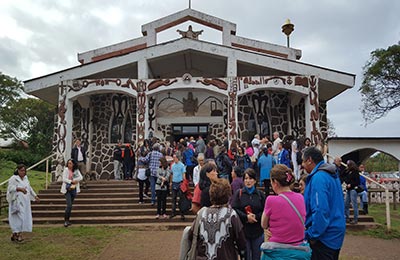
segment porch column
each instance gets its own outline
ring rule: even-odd
[[[226,76],[229,77],[236,77],[237,75],[237,59],[232,57],[228,57],[227,62],[227,69]]]
[[[306,136],[310,138],[314,144],[318,144],[321,139],[322,141],[322,135],[320,131],[319,108],[318,82],[318,78],[314,76],[310,76],[308,79],[309,87],[309,94],[306,98],[305,103],[305,108],[306,130]]]

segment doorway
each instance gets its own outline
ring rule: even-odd
[[[209,128],[208,124],[173,124],[172,127],[172,132],[173,140],[177,142],[182,138],[193,136],[196,140],[199,135],[200,135],[205,139],[207,138],[208,132],[208,128]]]

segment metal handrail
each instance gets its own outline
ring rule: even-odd
[[[46,161],[46,180],[45,187],[47,190],[48,186],[48,181],[49,165],[49,159],[54,156],[53,155],[49,155],[40,161],[35,164],[31,166],[26,169],[27,171],[32,169],[39,165],[45,161]],[[0,183],[0,187],[1,186],[5,184],[8,183],[8,182],[10,178],[4,181],[5,182]]]
[[[389,192],[389,188],[386,186],[379,183],[371,178],[360,173],[363,177],[379,186],[385,190],[385,198],[386,212],[386,216],[387,230],[389,231],[391,230],[391,226],[390,209]],[[327,153],[327,157],[328,156],[332,158],[334,159],[336,158]],[[346,167],[348,165],[342,162],[341,163],[342,165]],[[394,200],[397,198],[393,198]]]

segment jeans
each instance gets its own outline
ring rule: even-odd
[[[269,179],[265,179],[264,178],[263,183],[265,190],[265,195],[267,198],[270,194],[271,180]]]
[[[157,178],[156,176],[149,176],[150,181],[151,193],[151,200],[152,204],[155,204],[156,202],[156,197],[155,186]]]
[[[65,214],[64,219],[67,221],[69,221],[71,214],[72,209],[72,205],[77,193],[76,194],[76,190],[72,190],[74,191],[67,191],[65,194],[66,202],[67,206],[65,210]]]
[[[114,165],[114,178],[115,180],[119,180],[121,179],[122,167],[122,162],[118,161],[119,160],[115,160],[113,161]]]
[[[262,235],[256,238],[247,238],[246,236],[246,260],[259,260],[261,256],[261,252],[260,247],[261,245],[264,241],[264,234],[262,234]]]
[[[148,177],[146,180],[142,180],[138,179],[139,187],[139,202],[143,202],[143,194],[144,193],[147,195],[149,189],[150,183]],[[145,188],[145,190],[144,187],[144,185],[146,185]],[[144,189],[144,191],[143,193],[143,189]]]
[[[176,206],[177,198],[178,196],[180,200],[181,198],[181,194],[182,194],[179,187],[178,183],[173,183],[172,194],[172,215],[176,215]],[[184,215],[181,211],[181,215],[183,216]],[[175,184],[177,187],[176,189],[174,186]]]
[[[345,199],[345,215],[346,219],[349,219],[350,209],[350,203],[351,201],[352,205],[354,212],[354,222],[357,222],[358,220],[358,206],[357,199],[358,193],[353,189],[349,190],[347,190],[347,191]]]
[[[330,248],[323,244],[322,242],[318,241],[313,241],[315,242],[310,242],[310,246],[312,250],[312,254],[311,259],[314,260],[338,260],[339,258],[340,249],[336,250]]]
[[[167,190],[158,190],[156,191],[157,195],[157,214],[160,215],[166,214],[166,204],[167,194]]]

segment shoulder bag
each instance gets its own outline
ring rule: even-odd
[[[192,240],[190,248],[187,244],[185,246],[185,242],[187,242],[189,230],[190,230],[190,227],[185,228],[182,238],[181,245],[180,260],[193,260],[196,258],[197,248],[197,240],[199,232],[199,227],[202,213],[206,208],[207,207],[202,207],[197,214],[195,221]]]

